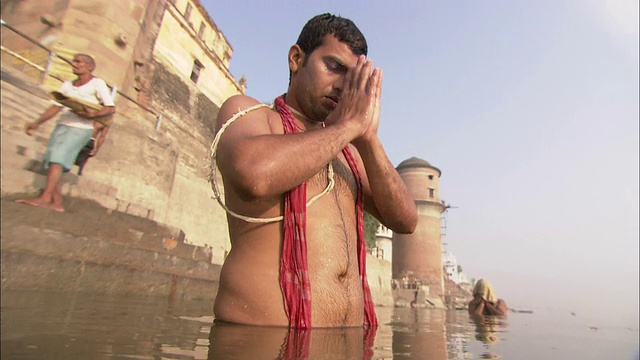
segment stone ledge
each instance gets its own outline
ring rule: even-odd
[[[46,290],[126,296],[130,295],[141,296],[165,296],[171,300],[198,299],[213,302],[218,290],[218,282],[183,277],[175,275],[147,270],[134,269],[126,266],[97,264],[85,261],[69,260],[18,252],[7,252],[3,251],[1,255],[2,279],[2,290]]]
[[[124,266],[135,270],[152,271],[192,279],[210,281],[218,281],[220,266],[201,261],[165,254],[150,250],[138,249],[104,241],[75,236],[54,230],[40,229],[23,225],[19,225],[8,229],[2,228],[2,253],[23,253],[43,257],[50,257],[62,260],[83,262],[106,266]]]
[[[33,198],[37,194],[12,194],[2,196],[0,209],[1,213],[3,246],[6,237],[13,236],[26,239],[20,232],[27,228],[40,230],[27,230],[32,232],[45,230],[57,232],[78,238],[85,238],[91,241],[99,241],[120,246],[127,249],[137,249],[151,251],[161,254],[211,264],[212,255],[211,248],[184,244],[184,232],[177,228],[161,224],[151,220],[119,212],[106,208],[91,200],[71,197],[65,197],[65,213],[59,213],[49,210],[15,203],[14,200],[20,198]]]

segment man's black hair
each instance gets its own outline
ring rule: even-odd
[[[307,22],[303,28],[296,42],[308,57],[315,49],[323,44],[325,36],[331,34],[338,40],[348,45],[351,50],[357,55],[367,55],[368,48],[365,37],[351,20],[330,14],[326,13],[314,17]]]

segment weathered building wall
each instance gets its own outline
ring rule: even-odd
[[[99,74],[108,84],[120,87],[127,70],[132,64],[133,47],[131,41],[138,37],[149,0],[69,0],[69,6],[63,20],[63,29],[60,33],[56,42],[59,48],[68,49],[93,55],[98,64]]]
[[[46,46],[50,45],[59,29],[59,25],[66,12],[70,0],[52,0],[48,1],[28,0],[3,0],[1,9],[3,21],[10,21],[12,25],[18,27],[23,32]],[[16,50],[20,50],[33,47],[32,43],[21,37],[3,29],[2,34],[2,44]]]
[[[166,0],[160,1],[148,1],[140,25],[141,29],[136,38],[132,38],[130,42],[133,49],[132,58],[132,62],[124,72],[123,80],[120,85],[120,91],[133,99],[135,99],[144,106],[148,107],[151,105],[149,92],[150,88],[150,76],[152,68],[150,64],[153,57],[152,55],[154,46],[164,14],[165,8],[167,4]]]
[[[182,14],[186,23],[188,23],[189,27],[197,33],[200,40],[204,43],[205,47],[217,57],[216,61],[221,62],[217,65],[222,66],[221,70],[228,71],[229,66],[232,53],[232,48],[228,41],[224,35],[213,21],[199,1],[195,0],[172,0],[173,5],[178,13]],[[186,16],[189,5],[191,8],[188,18]],[[201,34],[200,27],[204,27]]]
[[[67,11],[69,0],[40,1],[36,0],[8,0],[2,2],[2,18],[30,37],[46,46],[54,45],[60,31],[61,20]],[[2,45],[42,67],[46,67],[49,55],[47,51],[34,45],[33,43],[3,26],[1,35]],[[21,60],[3,52],[2,59],[28,76],[35,82],[40,80],[41,72]]]
[[[241,88],[226,69],[232,50],[209,16],[198,12],[203,8],[196,0],[192,16],[206,20],[208,42],[224,41],[217,46],[207,45],[190,28],[185,29],[176,8],[166,0],[111,1],[103,0],[69,0],[61,16],[62,25],[51,48],[68,59],[78,52],[90,53],[98,61],[95,74],[157,114],[162,114],[161,118],[121,96],[116,97],[118,115],[98,156],[89,161],[81,178],[64,188],[67,194],[96,200],[104,206],[150,219],[182,229],[189,243],[213,248],[213,263],[222,263],[230,246],[226,226],[226,217],[213,198],[208,179],[209,147],[213,139],[213,128],[219,107],[227,97],[241,93]],[[194,59],[168,58],[163,50],[183,54],[195,54],[205,66],[196,85],[189,78]],[[65,79],[74,78],[69,65],[59,59],[51,72]],[[33,15],[33,7],[30,14],[15,12],[4,18],[7,22]],[[176,36],[184,36],[185,41],[180,48],[168,48],[167,44],[176,42]],[[18,10],[38,5],[36,0],[22,0]],[[47,90],[56,89],[60,81],[52,80],[44,85]],[[36,39],[36,25],[23,31]],[[21,129],[24,125],[16,124],[14,128]],[[221,53],[214,55],[212,48]],[[18,190],[5,188],[9,192]]]
[[[168,4],[155,45],[153,54],[156,61],[172,69],[180,78],[189,80],[196,61],[202,65],[197,82],[197,88],[215,103],[220,105],[232,94],[240,94],[241,90],[238,84],[229,72],[228,68],[231,50],[222,34],[208,17],[208,15],[200,13],[194,9],[188,13],[190,18],[185,17],[186,5],[193,6],[194,2],[182,1],[173,6]],[[200,36],[200,26],[204,27]],[[213,78],[217,81],[206,81]],[[214,43],[219,45],[213,47]]]
[[[141,0],[132,1],[126,0],[60,0],[52,1],[22,0],[17,2],[11,1],[3,8],[3,19],[30,37],[53,50],[57,54],[69,60],[78,52],[90,54],[96,59],[98,66],[94,74],[104,79],[109,85],[121,88],[130,69],[134,66],[132,60],[136,40],[139,36],[149,3],[154,6],[159,1]],[[3,44],[43,67],[47,65],[47,52],[8,30],[3,29]],[[50,74],[65,79],[73,78],[68,63],[55,57]],[[45,82],[45,88],[49,90],[57,89],[59,82],[50,78]],[[39,73],[37,70],[21,64],[20,60],[15,60],[13,65],[21,66],[29,72]]]
[[[393,241],[392,243],[393,236],[393,232],[384,225],[380,224],[378,229],[376,233],[376,251],[378,252],[382,251],[382,258],[390,263],[391,263],[392,259]],[[379,252],[378,257],[380,256]]]
[[[391,286],[391,262],[378,258],[367,253],[367,279],[370,287],[373,300],[376,306],[393,306],[394,302]]]
[[[159,125],[160,132],[165,133],[172,144],[180,144],[175,149],[177,155],[173,181],[165,215],[161,220],[168,224],[183,228],[187,234],[187,241],[194,244],[211,246],[214,250],[214,260],[221,262],[230,247],[226,225],[226,218],[224,213],[212,197],[213,193],[208,181],[209,169],[209,150],[214,134],[213,129],[219,108],[195,87],[174,74],[166,67],[159,63],[153,63],[154,71],[151,83],[151,99],[154,106],[166,106],[165,115]]]
[[[213,247],[213,261],[221,263],[230,248],[225,213],[212,198],[212,191],[208,181],[209,169],[209,148],[213,140],[215,124],[219,107],[229,96],[241,93],[241,88],[229,72],[228,67],[231,54],[231,47],[222,33],[197,1],[175,1],[175,5],[168,2],[153,46],[153,57],[150,61],[149,90],[150,104],[161,111],[165,117],[160,124],[160,129],[180,141],[173,184],[164,221],[168,224],[185,229],[188,242]],[[203,66],[196,81],[191,79],[195,60]],[[192,9],[187,13],[187,4]]]

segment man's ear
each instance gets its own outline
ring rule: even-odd
[[[289,70],[293,73],[295,73],[301,68],[305,58],[305,52],[301,49],[299,45],[295,44],[290,49],[288,55]]]

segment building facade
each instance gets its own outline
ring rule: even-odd
[[[376,253],[377,257],[381,258],[386,261],[391,262],[392,260],[392,250],[393,244],[392,240],[393,236],[393,232],[382,224],[380,224],[376,233]]]
[[[443,253],[443,266],[446,277],[457,285],[462,286],[469,287],[470,283],[467,275],[463,272],[462,267],[458,264],[457,259],[453,253],[447,251]]]
[[[51,75],[41,85],[48,90],[58,89],[60,81],[74,78],[68,62],[76,53],[85,53],[94,57],[98,65],[94,73],[119,91],[116,99],[117,113],[109,135],[99,155],[90,161],[85,172],[73,189],[73,195],[94,200],[106,207],[151,219],[180,229],[184,242],[212,248],[212,262],[221,263],[230,247],[226,225],[226,216],[212,197],[209,181],[209,148],[213,140],[215,124],[219,108],[228,97],[245,93],[246,79],[234,79],[228,69],[233,50],[226,38],[198,0],[1,0],[2,20],[47,49],[37,45],[2,26],[2,44],[19,56],[45,69]],[[11,63],[37,78],[42,72],[3,52],[3,63]]]

